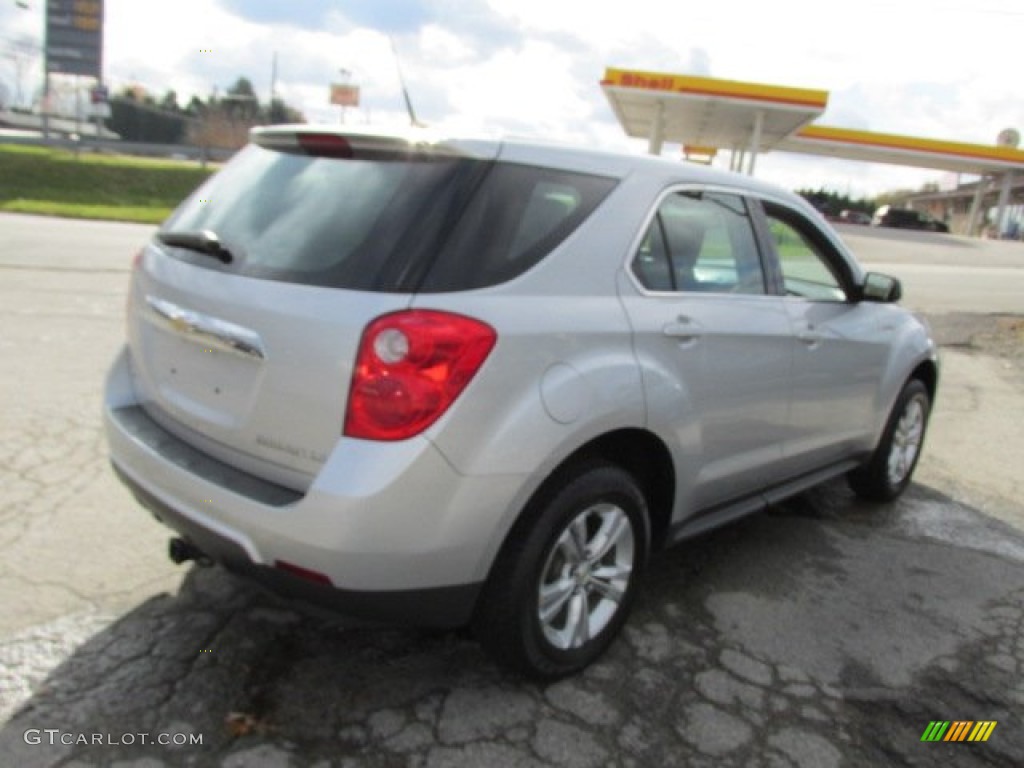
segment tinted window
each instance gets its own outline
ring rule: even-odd
[[[351,289],[400,292],[465,290],[509,280],[539,261],[589,215],[615,183],[607,179],[449,156],[375,150],[372,154],[321,156],[249,146],[187,201],[163,227],[172,231],[212,230],[236,258],[229,266],[184,249],[171,249],[175,256],[201,266],[257,277]]]
[[[176,248],[173,255],[205,267],[224,269],[249,276],[365,290],[397,290],[408,277],[414,261],[430,258],[454,210],[461,207],[487,166],[475,161],[404,154],[388,157],[379,153],[371,159],[346,159],[281,152],[250,145],[180,207],[163,228],[170,231],[212,230],[236,257],[226,268],[211,258]]]
[[[614,187],[615,181],[607,178],[534,167],[505,164],[496,164],[475,192],[441,251],[439,258],[422,285],[422,290],[430,292],[458,290],[494,285],[520,275],[547,255],[583,222]]]
[[[738,196],[720,193],[687,190],[672,194],[663,201],[643,238],[632,263],[633,272],[644,287],[653,291],[684,291],[764,294],[765,284],[760,259],[749,215],[744,200]]]

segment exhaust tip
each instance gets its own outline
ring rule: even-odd
[[[181,564],[190,561],[195,561],[197,565],[207,567],[213,564],[212,559],[204,553],[197,547],[186,539],[178,537],[174,537],[169,540],[168,553],[171,560],[176,564]]]

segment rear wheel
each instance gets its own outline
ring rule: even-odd
[[[849,486],[861,497],[873,501],[890,501],[898,497],[909,484],[923,445],[930,409],[930,399],[927,389],[920,380],[911,379],[904,387],[893,408],[881,440],[874,453],[867,463],[848,475]]]
[[[552,679],[576,672],[597,659],[608,647],[625,622],[634,597],[638,575],[646,559],[648,544],[647,504],[634,479],[624,470],[609,464],[590,464],[571,473],[556,487],[539,495],[526,511],[499,556],[477,610],[475,625],[480,642],[499,662],[519,672],[542,679]]]

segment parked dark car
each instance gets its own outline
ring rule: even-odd
[[[851,210],[842,210],[839,216],[839,220],[845,223],[860,225],[870,225],[872,220],[871,216],[861,211]]]
[[[884,205],[876,210],[871,222],[871,226],[878,226],[929,231],[945,233],[949,233],[949,227],[943,222],[935,219],[925,213],[911,209],[898,208],[890,205]]]

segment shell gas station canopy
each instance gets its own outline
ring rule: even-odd
[[[688,76],[624,70],[608,68],[602,87],[619,121],[630,137],[648,139],[650,154],[660,154],[664,141],[677,142],[696,154],[712,155],[719,149],[731,149],[735,155],[751,149],[748,172],[752,172],[757,152],[770,150],[821,115],[827,106],[828,92]]]
[[[665,142],[681,143],[688,158],[711,159],[721,150],[731,150],[730,169],[753,174],[758,154],[774,150],[987,176],[1002,177],[998,220],[1003,218],[1014,174],[1024,171],[1024,152],[1014,146],[982,145],[854,130],[814,124],[827,108],[829,93],[824,91],[692,76],[608,68],[601,85],[614,113],[628,136],[647,140],[649,153],[659,155]]]

